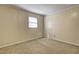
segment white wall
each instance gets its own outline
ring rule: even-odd
[[[47,36],[49,36],[49,38],[54,39],[54,37],[56,41],[57,40],[69,43],[74,44],[79,46],[79,7],[74,7],[69,9],[68,9],[59,13],[53,14],[53,13],[50,15],[46,16],[45,23],[46,27],[45,25],[46,31]]]
[[[35,14],[21,9],[10,5],[0,5],[0,47],[10,45],[8,44],[12,45],[10,44],[15,44],[15,42],[27,41],[30,40],[38,38],[43,37],[43,16],[41,15]],[[36,29],[29,29],[28,26],[27,20],[28,22],[28,16],[33,16],[38,18],[38,28]]]

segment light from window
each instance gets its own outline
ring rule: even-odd
[[[29,17],[28,22],[29,22],[28,25],[29,28],[37,28],[38,27],[37,22],[37,18],[35,17]]]

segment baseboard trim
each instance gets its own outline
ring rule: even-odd
[[[0,48],[2,48],[14,45],[19,44],[25,42],[30,42],[30,41],[42,38],[44,37],[38,37],[40,38],[35,38],[28,40],[17,41],[5,44],[0,46]]]
[[[68,44],[74,46],[79,47],[79,45],[71,42],[60,40],[58,38],[54,38],[53,40],[58,41],[62,43]]]

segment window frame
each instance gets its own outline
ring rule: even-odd
[[[28,16],[28,28],[34,28],[34,29],[38,28],[38,18],[33,16]],[[36,20],[34,23],[33,19],[31,22],[30,18],[33,18],[31,19],[37,18],[34,20]]]

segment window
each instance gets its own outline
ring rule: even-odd
[[[28,20],[28,27],[31,28],[37,28],[38,26],[37,22],[37,18],[35,17],[29,17]]]

